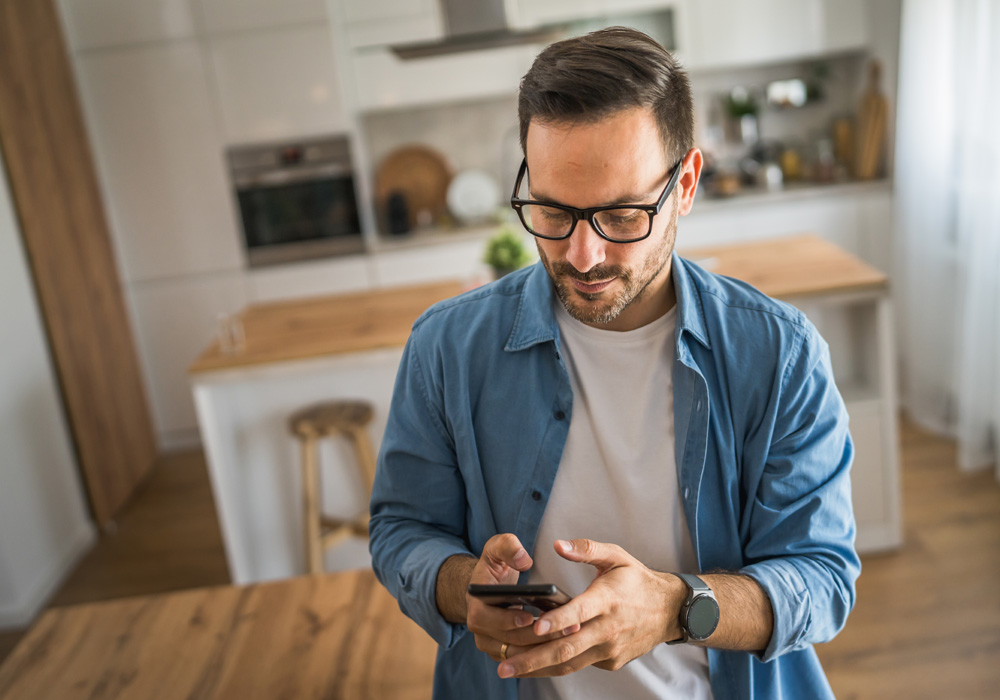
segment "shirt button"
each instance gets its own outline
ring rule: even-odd
[[[537,490],[533,490],[531,494],[531,498],[535,501],[540,501],[542,497],[542,496],[541,492]]]
[[[689,489],[687,486],[684,490],[684,497],[685,499],[689,498]]]
[[[699,411],[701,410],[702,404],[700,400],[696,402],[696,410]]]
[[[561,421],[565,419],[566,415],[562,410],[556,410],[554,413],[554,417],[556,421]]]

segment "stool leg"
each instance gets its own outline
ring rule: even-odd
[[[370,501],[376,468],[376,458],[367,431],[362,428],[355,428],[349,431],[349,436],[355,449],[365,489],[367,499],[364,515],[357,521],[364,524],[365,534],[367,534],[367,524],[370,517],[368,506]]]
[[[317,486],[318,476],[317,442],[314,437],[310,436],[303,441],[302,448],[303,508],[305,545],[308,573],[313,574],[322,573],[323,569],[320,532],[319,495]]]

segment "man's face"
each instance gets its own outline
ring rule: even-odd
[[[669,179],[672,163],[666,163],[662,140],[652,113],[647,109],[638,108],[622,111],[594,124],[530,123],[526,143],[530,198],[581,208],[597,207],[617,203],[654,204]],[[614,243],[601,238],[585,219],[578,222],[570,238],[556,241],[536,238],[539,255],[553,281],[558,296],[572,317],[591,326],[613,330],[630,330],[649,323],[669,311],[675,300],[669,284],[671,255],[675,241],[678,206],[678,187],[653,221],[652,234],[644,240],[630,243]]]

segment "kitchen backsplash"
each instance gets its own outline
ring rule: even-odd
[[[368,151],[373,165],[376,169],[385,156],[398,147],[409,144],[420,144],[432,147],[446,157],[455,172],[468,168],[482,169],[494,176],[501,185],[501,192],[506,192],[512,184],[520,159],[517,131],[516,97],[512,94],[508,97],[419,108],[408,108],[404,111],[367,114],[363,121],[368,140]]]
[[[739,147],[717,141],[721,130],[719,102],[735,86],[745,86],[759,93],[772,81],[793,78],[812,79],[818,70],[825,76],[820,81],[823,99],[800,108],[778,109],[763,105],[760,110],[759,127],[761,140],[807,145],[829,131],[832,118],[843,115],[853,115],[859,102],[867,56],[856,52],[819,60],[801,61],[746,68],[693,72],[691,76],[696,116],[696,140],[699,146],[722,156],[738,152]],[[421,144],[432,147],[444,155],[456,172],[466,168],[483,169],[497,178],[504,197],[515,175],[520,159],[517,130],[516,95],[506,97],[367,114],[362,118],[369,152],[374,169],[395,148],[408,144]]]

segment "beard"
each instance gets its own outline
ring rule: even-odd
[[[613,322],[628,306],[644,297],[650,285],[670,262],[676,236],[677,206],[675,202],[661,245],[655,249],[636,267],[627,267],[619,265],[598,265],[583,274],[566,261],[551,261],[539,245],[539,256],[552,281],[558,298],[572,318],[584,323],[603,325]],[[607,299],[609,289],[593,294],[581,292],[573,286],[571,280],[591,283],[615,278],[622,288],[612,297]],[[613,243],[609,245],[631,245]]]

